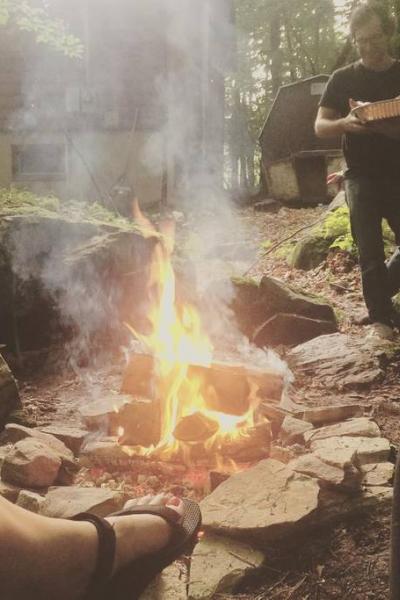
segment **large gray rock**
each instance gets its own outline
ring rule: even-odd
[[[191,562],[189,593],[189,600],[211,600],[216,594],[232,592],[240,581],[248,574],[261,566],[265,560],[264,554],[246,544],[227,538],[211,534],[206,534],[195,548]]]
[[[363,337],[357,337],[339,333],[321,336],[293,348],[287,355],[289,366],[296,372],[304,376],[312,377],[316,381],[327,387],[342,389],[357,388],[368,385],[381,379],[384,373],[381,367],[381,360],[388,351],[387,344],[378,343],[371,339],[366,341]]]
[[[54,484],[58,477],[62,462],[58,453],[42,442],[33,438],[27,438],[16,443],[15,445],[6,456],[1,469],[1,476],[4,481],[18,486],[32,488],[44,488]]]
[[[45,501],[40,507],[40,514],[51,517],[69,518],[83,512],[91,512],[101,517],[105,517],[111,513],[119,510],[123,507],[125,499],[124,495],[119,493],[100,488],[87,488],[72,486],[70,487],[57,487],[49,490],[45,497]]]
[[[335,315],[332,307],[326,302],[322,302],[321,300],[294,288],[272,277],[265,276],[261,279],[259,287],[261,298],[264,300],[265,306],[270,315],[282,313],[294,314],[308,318],[336,323]]]
[[[333,333],[337,331],[337,326],[335,322],[331,321],[313,319],[296,314],[278,313],[269,319],[256,330],[253,337],[253,342],[260,347],[283,345],[297,345],[321,335]]]
[[[15,410],[21,407],[21,404],[18,390],[16,382],[6,362],[0,353],[0,429],[1,429],[10,413]]]
[[[266,459],[249,469],[233,476],[218,486],[215,491],[203,500],[201,504],[204,527],[219,533],[237,537],[246,540],[253,539],[264,542],[274,540],[294,533],[299,527],[302,521],[317,508],[319,488],[317,480],[294,472],[290,467],[272,459]]]
[[[258,335],[261,336],[262,326],[270,319],[278,314],[289,315],[294,315],[318,321],[328,321],[332,327],[336,327],[336,320],[333,309],[329,304],[295,289],[288,285],[272,277],[264,276],[259,283],[248,279],[233,279],[235,293],[232,302],[233,309],[240,327],[245,334],[252,339],[256,331],[260,330]],[[310,328],[315,325],[300,319],[297,328],[299,332],[304,331],[307,324]],[[276,321],[271,321],[268,328],[277,328]],[[277,321],[278,325],[282,320],[281,316]],[[284,322],[281,328],[286,325]]]

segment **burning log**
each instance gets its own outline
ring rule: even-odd
[[[149,354],[137,352],[131,356],[129,364],[124,373],[121,392],[129,394],[143,396],[149,398],[154,398],[156,393],[155,379],[156,369],[156,362],[153,356]]]
[[[201,381],[201,391],[207,403],[207,408],[228,414],[240,416],[246,413],[249,408],[249,399],[252,388],[256,388],[261,396],[279,400],[281,396],[284,384],[282,375],[275,372],[256,369],[236,363],[221,362],[215,362],[208,366],[191,364],[188,368],[187,379],[198,377]],[[160,385],[157,379],[158,368],[156,359],[149,354],[141,353],[135,353],[131,358],[124,374],[121,391],[126,394],[137,395],[143,395],[154,399],[158,394]]]
[[[209,418],[200,412],[196,412],[181,419],[175,428],[174,433],[175,440],[176,439],[183,442],[203,442],[210,438],[217,433],[219,426],[217,422]]]
[[[224,441],[221,447],[221,452],[225,458],[229,458],[236,462],[248,462],[261,459],[268,456],[270,451],[272,437],[270,423],[266,421],[244,431],[240,436],[229,441]]]
[[[124,445],[138,445],[146,447],[157,444],[160,438],[161,430],[161,420],[160,405],[159,401],[145,398],[136,398],[131,402],[123,406],[118,414],[118,422],[123,431],[120,435],[119,442]]]

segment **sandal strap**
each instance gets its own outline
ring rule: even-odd
[[[105,584],[111,577],[114,562],[116,546],[116,537],[115,532],[111,524],[103,518],[91,513],[80,513],[70,519],[77,521],[86,521],[91,523],[96,527],[98,538],[98,548],[95,569],[91,578],[85,597],[86,600],[98,598],[99,594],[103,589]]]

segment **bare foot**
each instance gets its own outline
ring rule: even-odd
[[[116,516],[106,518],[115,529],[117,543],[115,560],[113,569],[113,573],[133,560],[139,557],[156,552],[160,550],[167,545],[171,535],[171,526],[161,517],[144,514],[140,515]],[[174,497],[170,494],[160,494],[155,496],[146,496],[128,501],[123,509],[129,509],[138,506],[166,505],[182,516],[183,510],[183,503],[181,499]]]

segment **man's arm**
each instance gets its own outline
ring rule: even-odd
[[[314,127],[316,135],[319,137],[324,138],[340,136],[345,133],[365,134],[369,132],[367,126],[363,123],[350,111],[346,117],[341,117],[339,112],[331,108],[321,106],[318,111]]]

